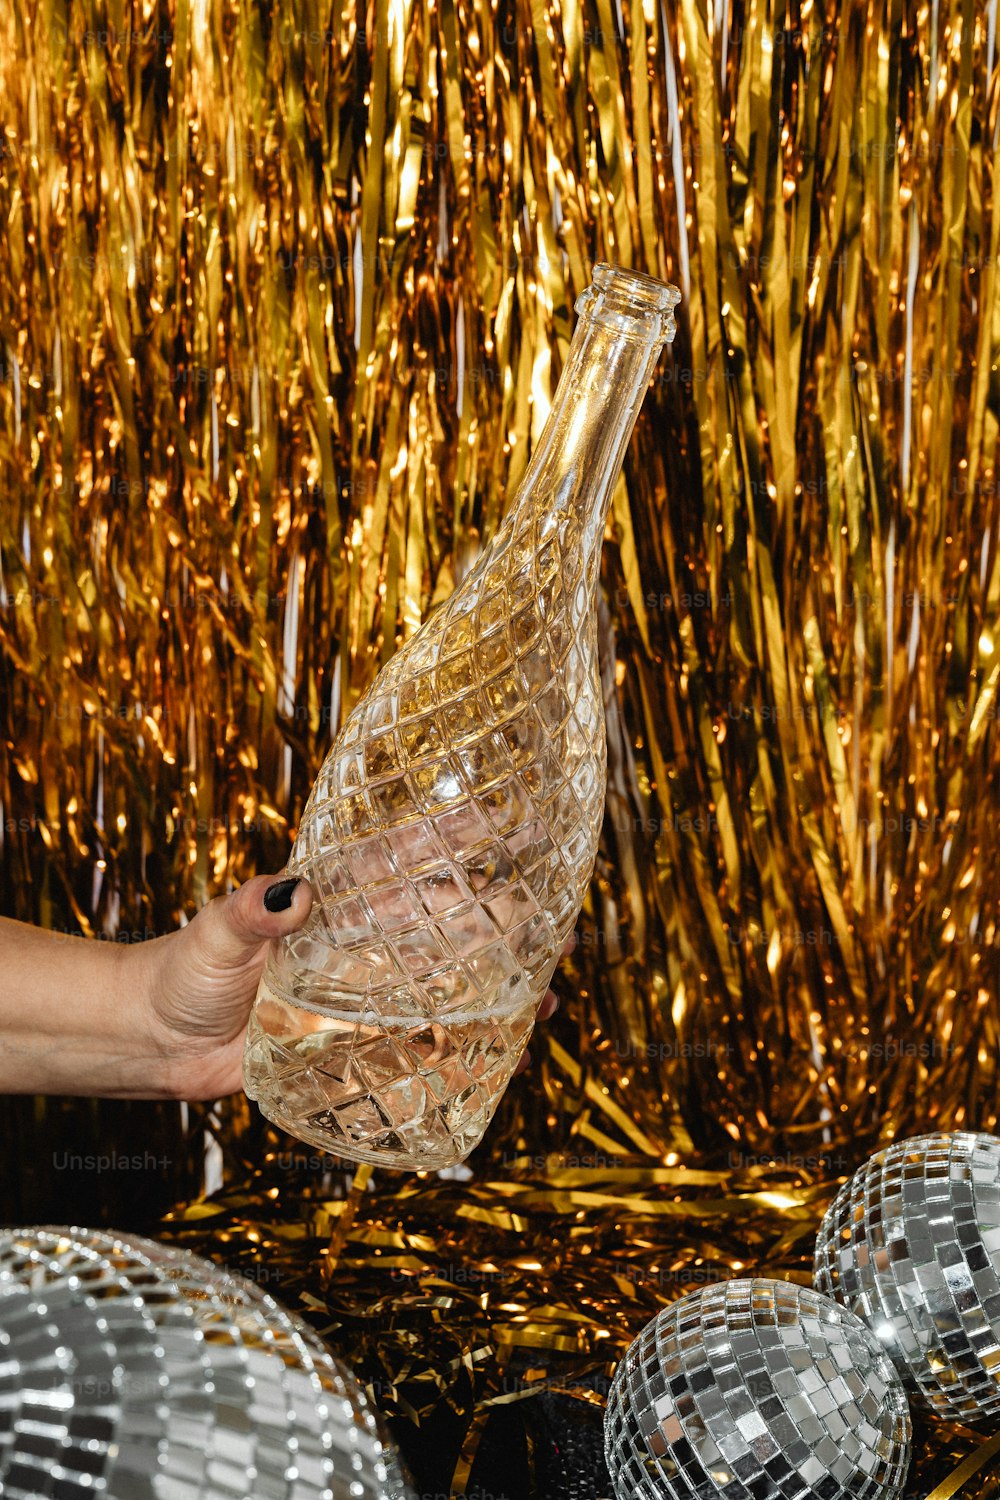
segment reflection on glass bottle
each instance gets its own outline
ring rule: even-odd
[[[308,878],[318,898],[304,930],[272,945],[249,1027],[245,1064],[246,1089],[270,1120],[307,1142],[344,1157],[395,1167],[431,1170],[461,1162],[480,1141],[520,1056],[563,945],[574,927],[592,873],[607,791],[605,724],[597,662],[596,591],[605,519],[626,447],[662,344],[673,337],[677,289],[640,274],[601,264],[576,304],[579,319],[546,425],[502,526],[465,581],[388,663],[349,717],[321,769],[302,817],[288,871]]]

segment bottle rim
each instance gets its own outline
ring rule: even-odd
[[[652,311],[667,311],[677,306],[681,299],[681,292],[676,286],[637,270],[601,261],[594,265],[592,275],[592,285],[601,292],[610,292],[634,300],[637,314]]]
[[[676,329],[673,310],[681,299],[680,289],[640,271],[600,261],[593,268],[591,284],[578,296],[574,305],[576,312],[613,329],[620,335],[632,341],[657,343],[672,342]]]

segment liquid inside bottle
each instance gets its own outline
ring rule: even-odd
[[[563,945],[573,929],[593,871],[606,789],[606,742],[596,643],[597,574],[607,506],[652,368],[672,329],[676,290],[639,274],[598,266],[592,287],[576,303],[581,315],[546,426],[505,522],[464,583],[388,663],[344,725],[310,794],[288,868],[311,882],[317,900],[303,930],[272,946],[248,1029],[245,1087],[271,1121],[325,1151],[390,1167],[434,1169],[462,1161],[481,1139],[523,1050]]]

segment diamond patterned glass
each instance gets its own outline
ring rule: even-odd
[[[545,427],[504,523],[463,584],[385,666],[343,726],[310,793],[288,869],[308,878],[318,898],[304,930],[272,946],[248,1031],[245,1066],[246,1090],[272,1122],[326,1151],[391,1167],[441,1168],[463,1160],[480,1140],[517,1063],[560,953],[576,922],[593,869],[607,788],[605,725],[596,651],[596,596],[600,551],[608,505],[651,372],[674,327],[675,288],[636,273],[598,265],[592,286],[576,301],[580,317]]]
[[[823,1220],[816,1246],[814,1282],[818,1289],[837,1299],[867,1321],[892,1359],[912,1396],[945,1418],[974,1422],[1000,1414],[1000,1140],[987,1134],[937,1133],[898,1142],[873,1156],[840,1191]]]
[[[785,1282],[744,1279],[704,1288],[666,1307],[635,1339],[616,1373],[609,1398],[605,1429],[606,1457],[617,1500],[795,1500],[840,1500],[893,1500],[903,1492],[909,1459],[910,1421],[903,1385],[875,1339],[861,1320],[813,1290]]]
[[[413,1500],[394,1453],[360,1387],[310,1329],[255,1286],[194,1256],[143,1239],[84,1229],[49,1227],[0,1230],[0,1493],[8,1500],[35,1500],[43,1494],[74,1500],[99,1493],[113,1500],[301,1500]]]

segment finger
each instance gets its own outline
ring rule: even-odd
[[[539,1007],[536,1019],[540,1021],[547,1021],[559,1009],[559,999],[551,989],[546,993]]]
[[[575,950],[578,940],[575,930],[567,940],[561,951],[561,956],[568,956]]]
[[[552,990],[548,990],[539,1006],[536,1019],[540,1021],[548,1020],[559,1008],[559,999]],[[515,1068],[512,1076],[517,1076],[524,1072],[531,1064],[531,1052],[526,1050],[523,1054]]]
[[[205,958],[216,967],[238,967],[254,955],[266,940],[283,936],[297,929],[305,921],[312,904],[312,891],[307,881],[293,877],[261,875],[248,881],[232,894],[214,899],[200,912],[191,925],[193,931],[197,929]]]

